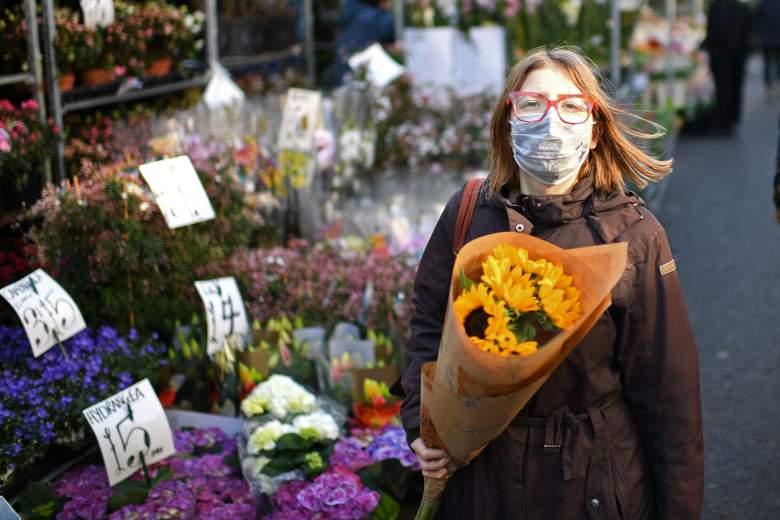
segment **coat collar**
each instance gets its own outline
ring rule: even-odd
[[[584,219],[599,235],[605,243],[610,243],[619,238],[628,227],[644,218],[644,201],[633,192],[622,190],[606,194],[595,189],[592,174],[579,180],[568,194],[538,196],[520,195],[514,202],[508,198],[508,190],[505,186],[499,194],[489,194],[486,182],[479,196],[478,205],[491,205],[506,211],[510,230],[531,233],[534,228],[551,228],[561,226]]]

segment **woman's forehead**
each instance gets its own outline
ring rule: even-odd
[[[519,89],[523,91],[539,92],[545,95],[550,99],[554,99],[562,95],[584,94],[572,81],[566,74],[559,70],[553,68],[545,67],[531,71],[527,76]]]

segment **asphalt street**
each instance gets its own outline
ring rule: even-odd
[[[780,226],[775,221],[771,195],[777,144],[780,101],[767,102],[761,81],[759,61],[751,61],[745,87],[742,124],[734,138],[680,138],[675,151],[675,170],[668,182],[666,194],[656,214],[666,229],[679,270],[699,348],[704,419],[705,457],[705,520],[738,519],[780,519]]]

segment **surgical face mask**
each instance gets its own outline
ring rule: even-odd
[[[510,119],[512,146],[514,158],[520,169],[545,185],[554,186],[562,184],[577,175],[589,152],[593,120],[590,119],[584,123],[574,125],[563,122],[551,109],[541,121],[530,123],[520,121],[513,117]]]

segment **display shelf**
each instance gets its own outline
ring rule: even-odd
[[[26,73],[19,73],[15,74],[7,75],[0,76],[0,86],[22,83],[27,83],[34,84],[36,80],[34,75]]]
[[[153,96],[162,95],[192,88],[202,87],[207,84],[211,76],[211,71],[199,77],[166,83],[150,87],[143,87],[138,89],[122,92],[63,103],[62,108],[63,114],[80,110],[95,108],[102,106],[147,98]]]
[[[220,59],[220,62],[225,68],[230,69],[255,65],[260,65],[269,64],[286,60],[292,58],[296,58],[303,55],[303,46],[299,44],[293,46],[288,49],[280,51],[263,53],[255,55],[241,56],[225,56]]]

